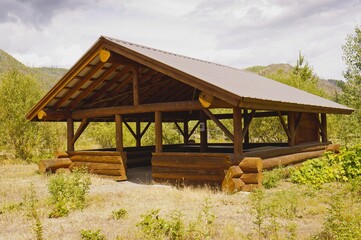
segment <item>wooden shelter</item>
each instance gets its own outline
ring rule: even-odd
[[[122,180],[126,179],[125,169],[137,163],[141,159],[151,158],[153,180],[166,181],[174,180],[221,183],[224,179],[226,171],[233,165],[239,165],[245,157],[274,158],[281,156],[304,153],[309,157],[316,151],[323,151],[328,147],[326,113],[349,114],[354,110],[336,103],[246,71],[171,53],[111,38],[102,36],[39,102],[27,115],[28,119],[34,121],[67,121],[67,153],[72,162],[71,168],[84,165],[96,173],[117,176]],[[104,151],[80,151],[74,149],[74,144],[90,122],[115,121],[116,135],[116,144],[115,149]],[[248,134],[251,121],[256,117],[278,117],[288,139],[288,143],[275,145],[250,143]],[[167,146],[162,143],[162,122],[174,122],[184,139],[183,144]],[[213,121],[233,143],[216,145],[207,143],[207,121]],[[243,173],[231,174],[231,178],[244,176],[242,182],[251,184],[260,182],[258,162],[249,160],[258,170],[251,167],[250,174],[246,176],[247,166]],[[141,138],[153,122],[155,126],[155,146],[141,146]],[[132,148],[123,148],[123,130],[124,126],[128,128],[136,140],[136,146]],[[195,144],[188,141],[198,126],[200,130],[200,144]],[[233,110],[231,114],[212,114],[212,108],[225,108]],[[233,119],[233,129],[228,129],[219,119]],[[191,130],[188,123],[194,119],[198,122]],[[80,121],[79,129],[74,129],[74,121]],[[128,122],[135,122],[135,130],[129,126]],[[147,123],[145,128],[141,129],[141,123]]]

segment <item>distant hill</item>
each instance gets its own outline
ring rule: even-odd
[[[286,73],[292,71],[293,71],[294,67],[289,64],[270,64],[272,65],[264,66],[254,66],[244,69],[258,74],[262,76],[265,76],[274,73]],[[333,97],[342,92],[341,85],[342,87],[343,81],[339,80],[327,79],[327,80],[319,78],[318,84],[320,88],[324,90],[327,94]]]
[[[4,51],[0,49],[0,74],[2,74],[15,69],[19,71],[24,74],[28,74],[33,76],[37,79],[44,90],[49,90],[67,71],[67,69],[61,68],[46,68],[48,67],[36,68],[28,67],[26,66]]]

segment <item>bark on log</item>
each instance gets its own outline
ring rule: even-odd
[[[224,177],[225,176],[217,175],[198,175],[182,173],[152,173],[153,180],[154,179],[161,179],[168,180],[166,179],[173,180],[181,180],[179,181],[195,180],[205,182],[205,183],[210,181],[214,182],[218,182],[221,183]]]
[[[331,144],[327,146],[326,151],[331,151],[335,153],[339,153],[340,149],[340,144]]]
[[[69,158],[69,156],[67,152],[56,152],[55,154],[55,158]]]
[[[246,184],[262,184],[262,178],[263,174],[261,173],[245,173],[239,178]]]
[[[243,154],[242,156],[245,157],[259,157],[263,159],[277,157],[277,156],[288,155],[296,153],[307,152],[311,152],[320,150],[324,150],[328,147],[331,142],[327,142],[325,143],[321,143],[307,144],[299,146],[291,147],[285,147],[268,149],[256,151],[251,151]]]
[[[222,190],[223,192],[231,194],[237,192],[241,191],[245,184],[241,179],[237,178],[227,179],[225,178],[222,183]]]
[[[187,157],[187,155],[181,156],[159,156],[153,155],[152,162],[152,166],[167,167],[193,168],[206,169],[223,169],[225,170],[229,168],[231,162],[230,162],[229,158],[225,157],[223,158],[197,157]]]
[[[261,158],[255,157],[246,157],[240,162],[239,166],[243,172],[244,173],[257,173],[262,172],[263,167],[263,163]]]
[[[86,155],[74,155],[69,158],[74,162],[84,162],[103,163],[122,163],[124,162],[121,156],[104,156]]]
[[[152,173],[182,173],[200,175],[223,175],[225,174],[221,171],[217,169],[201,169],[183,168],[165,167],[152,167]]]
[[[40,174],[41,173],[45,173],[49,171],[54,172],[55,172],[56,169],[61,168],[68,168],[72,163],[72,161],[68,158],[61,158],[59,159],[53,159],[41,160],[38,165]]]
[[[124,169],[124,165],[119,163],[118,164],[112,163],[114,164],[106,163],[100,163],[82,162],[74,162],[70,165],[69,169],[72,170],[75,168],[86,168],[90,170],[117,170]]]
[[[78,155],[83,155],[100,156],[122,156],[120,155],[125,154],[125,152],[107,151],[68,151],[69,156]]]
[[[107,169],[90,169],[89,172],[95,174],[101,175],[116,176],[120,176],[124,175],[124,172],[122,170],[118,169],[119,170]]]
[[[272,158],[270,158],[263,160],[263,168],[268,170],[280,166],[287,166],[291,164],[294,164],[302,162],[308,159],[315,158],[320,156],[326,151],[324,150],[318,150],[320,151],[309,152],[299,153],[283,156]]]

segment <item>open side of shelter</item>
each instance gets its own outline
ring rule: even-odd
[[[328,100],[246,71],[179,55],[107,37],[100,38],[28,114],[27,119],[34,121],[67,121],[67,154],[59,156],[59,161],[43,163],[45,169],[68,166],[72,168],[84,166],[94,173],[102,175],[113,176],[118,180],[126,180],[126,169],[131,167],[152,164],[152,180],[203,184],[221,184],[234,190],[249,190],[260,185],[262,177],[262,169],[269,169],[279,165],[295,164],[309,158],[320,156],[326,149],[337,150],[337,146],[330,143],[327,136],[327,113],[350,114],[354,110]],[[104,149],[81,151],[74,149],[74,144],[91,122],[114,122],[116,133],[116,145],[114,149]],[[278,118],[288,139],[287,143],[250,143],[249,130],[253,118],[274,117]],[[183,144],[163,145],[163,123],[174,123],[183,139]],[[208,143],[207,126],[208,121],[213,121],[232,142],[219,144]],[[152,124],[154,124],[155,146],[141,146],[142,138]],[[136,141],[136,147],[124,147],[123,131],[126,126]],[[197,129],[200,133],[200,143],[193,142],[191,137]],[[228,109],[228,113],[217,115],[213,109],[219,108]],[[223,119],[231,120],[234,128],[230,129],[222,123]],[[80,122],[79,127],[74,130],[74,122]]]

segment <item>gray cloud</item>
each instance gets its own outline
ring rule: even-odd
[[[34,27],[39,28],[49,23],[54,16],[64,11],[70,11],[84,8],[89,5],[93,5],[91,4],[98,0],[14,0],[2,0],[0,4],[0,22],[19,22],[25,25]]]

